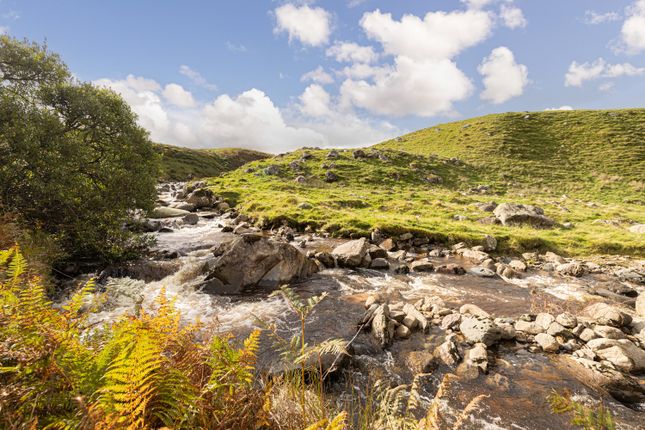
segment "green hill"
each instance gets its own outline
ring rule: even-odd
[[[216,176],[235,169],[249,162],[269,157],[269,155],[258,151],[235,148],[193,149],[161,144],[157,144],[156,148],[161,157],[161,180],[168,180],[181,181],[191,179]]]
[[[329,158],[329,150],[299,150],[288,154],[250,163],[245,170],[239,169],[211,180],[214,191],[223,195],[245,212],[268,224],[285,222],[302,227],[308,225],[338,235],[367,235],[375,227],[390,233],[419,232],[446,244],[464,240],[476,245],[486,233],[495,235],[505,249],[516,252],[541,248],[571,254],[621,253],[645,255],[645,238],[627,230],[634,223],[645,223],[643,200],[645,163],[645,109],[638,110],[559,112],[492,115],[426,129],[365,149],[366,157],[355,158],[352,150],[339,150],[337,158]],[[572,223],[573,227],[542,230],[525,227],[507,227],[484,223],[491,214],[476,205],[492,201],[536,204],[558,223]],[[337,181],[329,183],[323,179],[329,170],[338,176]],[[488,187],[487,191],[474,189],[482,185]]]

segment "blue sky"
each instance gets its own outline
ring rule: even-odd
[[[59,53],[79,79],[107,86],[122,94],[156,141],[191,147],[243,146],[277,153],[303,146],[361,146],[441,122],[499,112],[568,107],[576,109],[642,107],[645,94],[645,0],[458,0],[232,1],[176,1],[0,0],[0,32],[41,42],[46,40],[51,50]]]

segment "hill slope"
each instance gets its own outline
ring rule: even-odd
[[[481,178],[499,186],[519,185],[523,188],[539,188],[558,194],[572,194],[587,198],[618,201],[629,199],[645,199],[645,109],[627,109],[608,111],[561,111],[497,114],[455,122],[421,130],[375,146],[400,150],[421,155],[437,154],[444,157],[456,157],[470,164],[478,170]]]
[[[506,250],[521,251],[539,248],[572,254],[623,253],[645,255],[645,237],[628,231],[630,224],[645,223],[645,210],[642,202],[645,162],[643,131],[644,109],[612,112],[603,111],[538,113],[518,114],[492,115],[424,130],[366,149],[364,157],[356,158],[352,150],[341,150],[331,159],[329,150],[300,150],[281,156],[253,162],[247,166],[211,180],[212,188],[244,211],[268,224],[285,222],[302,227],[308,225],[338,235],[366,235],[375,227],[390,233],[412,231],[427,235],[440,242],[466,241],[475,244],[486,234],[494,234]],[[536,204],[560,224],[570,222],[574,227],[539,230],[526,227],[507,227],[483,222],[491,215],[477,205],[491,201]],[[335,182],[325,182],[327,171],[339,176]],[[489,189],[477,190],[483,184]]]
[[[161,144],[157,144],[156,148],[161,157],[161,180],[167,180],[182,181],[193,178],[199,178],[216,176],[235,169],[249,162],[269,157],[269,155],[258,151],[235,148],[193,149]]]

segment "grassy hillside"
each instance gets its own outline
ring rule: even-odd
[[[426,156],[436,154],[445,157],[456,157],[467,162],[477,169],[482,179],[508,190],[518,185],[524,189],[533,188],[559,195],[568,194],[605,201],[645,200],[645,108],[606,111],[561,111],[497,114],[455,122],[421,130],[381,144],[377,148],[397,149]]]
[[[273,223],[285,220],[291,224],[303,226],[308,224],[336,235],[367,234],[375,227],[393,233],[412,231],[430,235],[436,240],[448,243],[464,240],[476,245],[486,233],[495,235],[506,250],[521,251],[539,248],[571,254],[621,253],[645,255],[645,237],[626,230],[634,223],[645,223],[643,188],[645,165],[643,130],[645,109],[613,112],[561,112],[522,114],[493,115],[420,131],[364,150],[371,157],[355,159],[351,150],[339,151],[339,158],[328,159],[329,150],[301,150],[282,156],[250,163],[251,173],[241,169],[211,180],[213,188],[247,213]],[[476,204],[490,201],[538,204],[559,223],[572,222],[574,227],[542,230],[485,224],[481,220],[492,215],[479,209]],[[338,174],[338,181],[328,184],[324,179],[327,170]],[[472,189],[485,184],[491,189],[484,194]],[[264,169],[274,165],[275,174]],[[302,184],[295,180],[299,175],[304,177]],[[305,152],[312,157],[303,160]]]
[[[161,157],[161,180],[186,180],[190,178],[197,178],[217,176],[223,173],[237,168],[249,162],[265,158],[270,156],[262,152],[245,149],[233,148],[201,149],[194,149],[158,144],[156,148]]]

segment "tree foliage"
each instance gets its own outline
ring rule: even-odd
[[[137,125],[135,115],[127,104],[114,92],[75,80],[63,62],[45,46],[0,36],[0,203],[3,211],[16,213],[32,227],[37,227],[59,237],[65,249],[75,254],[93,254],[110,259],[123,256],[125,245],[130,238],[121,228],[129,211],[136,208],[149,209],[153,205],[158,167],[157,156],[145,130]]]

